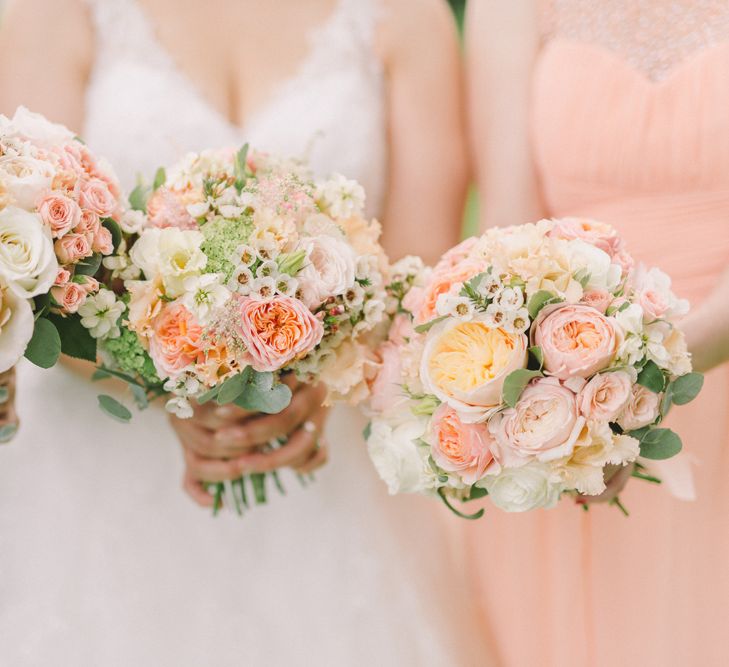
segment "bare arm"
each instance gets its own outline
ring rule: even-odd
[[[542,217],[530,138],[530,97],[533,66],[539,47],[537,12],[533,0],[469,0],[466,24],[467,91],[471,150],[475,158],[477,183],[480,197],[481,229],[529,222]]]
[[[387,105],[390,154],[388,187],[384,219],[384,245],[393,260],[408,254],[421,255],[426,262],[432,262],[458,241],[469,171],[462,97],[462,68],[455,24],[449,9],[443,0],[392,0],[385,4],[379,42],[387,75]]]
[[[11,115],[17,106],[23,105],[77,131],[83,126],[84,94],[93,54],[93,31],[86,8],[81,0],[10,0],[0,24],[0,112]]]

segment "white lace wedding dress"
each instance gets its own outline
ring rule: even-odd
[[[17,666],[148,667],[323,665],[433,666],[484,664],[477,633],[467,629],[471,613],[459,584],[459,568],[448,560],[449,541],[437,521],[444,517],[430,500],[389,496],[373,472],[360,436],[364,420],[352,410],[336,410],[328,430],[332,462],[305,491],[287,476],[288,494],[240,518],[227,515],[215,519],[192,504],[180,489],[182,466],[178,445],[161,410],[152,408],[124,426],[108,419],[96,407],[97,388],[60,367],[48,373],[25,365],[20,369],[18,402],[23,426],[15,441],[0,451],[0,664]],[[242,129],[234,126],[206,102],[157,41],[148,18],[135,0],[89,0],[97,31],[97,58],[87,98],[85,141],[114,164],[127,187],[133,184],[137,170],[149,175],[187,151],[248,141],[260,149],[308,156],[319,172],[339,171],[359,180],[367,188],[371,215],[380,210],[385,180],[386,147],[381,67],[370,45],[375,24],[374,0],[341,0],[334,14],[312,39],[312,49],[295,76],[281,85],[267,106]]]

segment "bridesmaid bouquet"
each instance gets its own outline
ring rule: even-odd
[[[96,360],[96,342],[81,323],[93,314],[93,303],[108,300],[94,277],[104,256],[111,256],[121,238],[119,223],[123,217],[124,205],[116,178],[110,167],[99,160],[66,128],[20,106],[12,120],[0,115],[0,371],[8,370],[24,355],[36,365],[47,368],[55,364],[61,352],[77,357]],[[96,334],[107,333],[108,325],[100,322],[95,329]]]
[[[182,418],[193,416],[191,401],[233,404],[254,412],[277,413],[288,405],[292,391],[280,380],[284,374],[293,374],[303,382],[323,382],[329,390],[329,399],[356,402],[366,396],[372,346],[366,341],[385,316],[384,272],[388,264],[379,243],[380,225],[363,217],[364,192],[358,184],[338,176],[325,181],[315,181],[303,164],[249,152],[246,147],[239,151],[211,151],[189,155],[167,172],[159,170],[152,191],[137,188],[129,198],[138,211],[137,230],[130,230],[119,255],[106,262],[111,282],[121,278],[125,291],[115,305],[122,310],[112,330],[102,338],[102,357],[105,363],[97,377],[112,375],[127,380],[141,408],[154,396],[165,395],[167,409]],[[104,409],[124,421],[132,415],[126,407],[107,396],[99,398]],[[262,479],[253,486],[259,496]]]
[[[380,348],[381,368],[372,388],[371,421],[366,433],[370,456],[391,493],[412,492],[438,495],[457,515],[478,519],[484,511],[466,516],[453,507],[451,500],[466,501],[488,495],[495,506],[511,512],[553,507],[563,495],[598,495],[606,489],[605,478],[618,467],[635,464],[634,476],[656,482],[639,460],[671,458],[681,450],[680,436],[659,425],[673,404],[682,405],[695,398],[702,385],[702,376],[693,372],[683,335],[673,321],[688,311],[688,303],[672,294],[670,279],[659,270],[635,266],[613,227],[591,220],[567,219],[490,230],[480,238],[471,238],[449,251],[431,271],[410,258],[394,266],[388,290],[394,315],[388,339]]]

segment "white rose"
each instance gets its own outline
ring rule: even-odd
[[[393,495],[399,493],[422,493],[435,488],[435,477],[427,461],[428,448],[418,446],[415,442],[425,434],[426,420],[413,420],[393,427],[382,421],[373,421],[367,443],[369,455],[381,479],[387,484],[389,493]]]
[[[342,294],[355,283],[355,275],[356,257],[351,247],[344,241],[328,235],[301,239],[301,246],[307,253],[307,263],[297,276],[304,301],[308,307],[314,308],[331,296],[337,296]]]
[[[30,211],[35,209],[36,204],[41,197],[51,186],[55,171],[52,165],[48,162],[25,156],[13,156],[0,157],[0,180],[9,194],[13,203],[19,207]]]
[[[661,394],[657,394],[641,385],[635,385],[633,388],[632,396],[622,415],[618,418],[618,423],[624,431],[632,431],[652,424],[658,416],[660,408]]]
[[[37,215],[15,207],[8,207],[0,211],[0,275],[12,290],[21,298],[28,298],[48,292],[55,280],[58,270],[58,264],[54,251],[50,231],[44,227]]]
[[[610,291],[616,287],[620,281],[622,270],[620,266],[612,263],[610,256],[605,252],[593,245],[577,239],[564,242],[563,248],[569,266],[573,273],[580,273],[588,277],[584,289],[601,289]]]
[[[0,291],[0,372],[5,372],[15,365],[23,355],[34,331],[34,318],[30,304],[26,299],[20,298],[7,288],[3,287]]]
[[[19,106],[12,119],[0,115],[0,133],[12,134],[26,139],[30,139],[38,146],[45,148],[50,148],[57,145],[70,142],[74,138],[74,134],[65,126],[51,122],[42,115],[29,110],[23,106]]]
[[[486,488],[493,503],[502,510],[509,512],[522,512],[540,508],[551,508],[557,504],[562,490],[562,483],[560,478],[549,465],[534,462],[517,468],[505,468],[497,475],[489,475],[478,485]]]

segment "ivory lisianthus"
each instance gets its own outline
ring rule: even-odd
[[[241,338],[246,345],[252,368],[257,371],[275,371],[294,359],[303,356],[320,343],[324,332],[321,322],[299,301],[285,296],[277,296],[270,299],[264,300],[245,298],[240,299],[238,331]]]
[[[541,378],[531,383],[523,392],[516,406],[503,411],[493,416],[489,423],[489,428],[499,445],[498,451],[501,463],[507,466],[520,466],[532,459],[546,462],[569,455],[584,423],[584,418],[580,415],[575,394],[555,378]]]
[[[485,411],[500,404],[503,385],[506,376],[514,370],[526,367],[528,339],[522,334],[508,333],[502,329],[489,327],[482,316],[469,322],[450,320],[435,326],[429,332],[421,363],[421,379],[427,391],[463,414],[469,414],[476,418]]]
[[[534,343],[541,347],[544,357],[544,367],[548,373],[563,380],[572,377],[581,377],[586,378],[608,366],[615,356],[618,343],[618,336],[611,320],[592,307],[581,304],[548,306],[542,310],[534,326]]]
[[[13,291],[22,298],[28,298],[47,292],[53,284],[58,273],[58,262],[55,256],[50,231],[44,228],[37,215],[15,207],[8,207],[0,211],[0,276]]]
[[[31,307],[27,300],[19,297],[6,287],[0,287],[0,372],[5,372],[17,363],[22,356],[32,336],[34,327],[34,319]]]
[[[442,404],[433,414],[431,423],[432,455],[435,462],[444,470],[451,472],[457,472],[466,484],[473,484],[482,478],[494,458],[492,451],[493,440],[485,424],[462,423],[456,411],[446,404]]]

